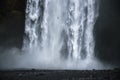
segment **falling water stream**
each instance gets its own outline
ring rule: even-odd
[[[40,62],[43,61],[43,63],[50,63],[55,60],[61,61],[64,59],[65,61],[69,61],[69,62],[66,63],[69,64],[70,61],[73,65],[74,63],[84,65],[84,61],[86,61],[88,64],[94,57],[94,46],[95,44],[93,36],[93,31],[94,25],[96,21],[97,17],[99,13],[98,10],[99,6],[98,0],[27,0],[26,17],[26,23],[25,30],[26,36],[24,40],[24,44],[23,49],[32,52],[32,56],[33,55],[37,53],[40,57]],[[50,61],[49,59],[50,57]]]

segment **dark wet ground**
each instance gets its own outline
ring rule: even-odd
[[[120,70],[118,69],[114,69],[116,70],[12,70],[4,71],[0,71],[0,80],[120,80],[120,78],[119,74]]]

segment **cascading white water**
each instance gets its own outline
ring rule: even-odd
[[[69,14],[68,18],[70,19],[67,19],[71,22],[68,22],[72,24],[68,25],[68,47],[70,56],[71,56],[76,59],[83,59],[86,55],[86,59],[87,58],[93,57],[94,51],[94,44],[93,33],[93,29],[96,19],[98,15],[98,0],[70,0],[69,9]]]
[[[29,48],[36,47],[39,43],[39,36],[40,34],[39,35],[40,29],[39,31],[40,27],[39,29],[41,21],[42,16],[41,18],[43,11],[42,13],[42,8],[41,7],[43,4],[44,3],[40,0],[27,0],[26,16],[26,19],[25,28],[26,26],[25,30],[26,36],[29,38],[24,39],[24,48]]]
[[[84,60],[88,60],[93,58],[94,56],[94,45],[93,30],[96,19],[98,15],[98,0],[27,0],[26,17],[26,25],[25,29],[26,37],[24,41],[24,44],[23,49],[31,50],[32,49],[34,51],[33,56],[35,52],[39,53],[40,56],[43,56],[42,59],[47,59],[45,58],[50,57],[57,60],[58,59],[62,61],[63,57],[62,54],[66,54],[67,55],[66,60],[82,62]],[[64,53],[61,53],[64,47],[62,46],[66,46],[65,51]],[[40,51],[35,51],[38,49]],[[48,58],[48,62],[50,62],[49,60]],[[43,55],[44,53],[44,57]]]

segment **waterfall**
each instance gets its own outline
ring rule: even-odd
[[[65,54],[67,56],[65,60],[80,61],[82,62],[83,60],[92,59],[94,56],[94,47],[95,43],[93,35],[93,29],[99,12],[98,11],[99,7],[98,0],[27,0],[26,14],[25,29],[25,34],[23,49],[25,50],[27,49],[28,51],[32,50],[35,52],[31,54],[38,53],[41,57],[42,55],[42,59],[45,59],[49,57],[53,58],[53,60],[58,60],[56,59],[62,60]],[[40,51],[35,51],[38,49]],[[66,51],[61,51],[64,50]]]
[[[94,56],[94,45],[93,30],[96,19],[98,15],[98,5],[97,0],[70,0],[69,8],[68,12],[69,12],[68,18],[70,25],[68,25],[68,43],[69,53],[71,57],[72,55],[72,58],[78,59],[89,58],[93,56]]]

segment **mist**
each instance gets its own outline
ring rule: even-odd
[[[6,50],[1,54],[0,55],[0,69],[2,70],[6,69],[11,70],[16,69],[14,70],[29,69],[36,69],[51,70],[87,70],[98,69],[96,70],[101,69],[111,69],[115,67],[105,64],[104,64],[97,60],[96,58],[90,61],[91,60],[77,61],[71,62],[73,61],[63,59],[63,60],[57,57],[52,56],[48,55],[43,54],[45,53],[41,54],[38,52],[40,52],[39,50],[35,51],[31,51],[31,52],[28,51],[24,52],[19,49],[14,47],[15,48],[11,48]],[[34,52],[34,56],[33,54]]]

